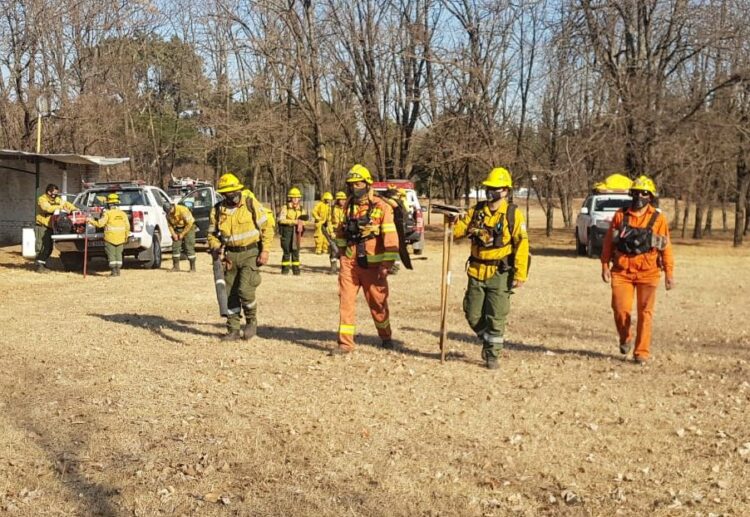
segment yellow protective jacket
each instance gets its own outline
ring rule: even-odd
[[[329,219],[328,230],[331,237],[335,236],[336,229],[341,225],[345,218],[344,208],[335,203],[331,210],[331,215]]]
[[[290,203],[287,203],[281,210],[279,214],[278,221],[279,226],[291,226],[296,225],[297,221],[301,216],[306,215],[306,211],[302,207],[301,205],[297,208],[292,207]]]
[[[331,206],[327,203],[323,201],[319,201],[313,209],[312,214],[314,221],[316,226],[322,226],[328,223],[331,215]]]
[[[186,236],[193,227],[195,223],[194,217],[191,212],[186,206],[180,205],[176,205],[167,215],[167,219],[170,233],[176,234],[180,240]]]
[[[114,245],[119,245],[127,242],[130,231],[130,223],[127,214],[123,211],[116,208],[106,210],[101,218],[97,220],[92,220],[91,224],[98,228],[104,228],[104,241]]]
[[[52,198],[45,193],[38,198],[37,203],[36,224],[47,227],[51,227],[51,216],[58,210],[74,211],[78,208],[71,203],[65,201],[59,196],[53,200]]]
[[[264,251],[270,250],[274,233],[273,225],[269,223],[265,210],[258,201],[243,193],[240,204],[236,207],[228,207],[222,201],[211,210],[207,241],[210,249],[218,249],[225,243],[227,247],[234,248],[249,246],[260,242]]]
[[[514,226],[512,230],[508,228],[507,216],[508,204],[506,200],[502,200],[498,209],[493,213],[490,209],[488,203],[483,202],[471,207],[465,215],[454,225],[454,238],[461,238],[467,236],[473,236],[486,238],[491,236],[491,229],[495,229],[502,219],[502,247],[481,247],[473,238],[471,248],[471,257],[486,261],[494,261],[501,260],[511,255],[515,251],[515,258],[514,263],[508,265],[515,269],[514,279],[520,281],[526,281],[528,272],[529,244],[525,221],[521,210],[516,206]],[[470,260],[467,272],[470,277],[483,281],[488,279],[495,275],[498,266],[494,265],[478,263]],[[483,211],[475,218],[475,213],[478,209]],[[481,221],[481,225],[477,225],[475,221]]]

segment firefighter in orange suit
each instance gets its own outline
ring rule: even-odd
[[[324,227],[330,223],[331,215],[331,208],[333,201],[333,195],[329,192],[325,192],[322,196],[320,201],[313,207],[312,215],[315,226],[314,240],[315,244],[315,253],[318,254],[328,253],[329,247],[328,241],[324,233]]]
[[[45,190],[45,193],[38,198],[37,203],[37,211],[35,219],[36,255],[37,272],[44,273],[49,271],[46,263],[53,250],[52,231],[52,216],[61,211],[74,211],[78,209],[74,205],[64,200],[60,196],[59,187],[54,184],[48,184]]]
[[[667,218],[651,204],[656,196],[656,187],[654,182],[646,176],[641,176],[633,182],[630,191],[633,201],[630,207],[616,212],[605,237],[601,257],[603,282],[612,282],[612,307],[619,338],[620,352],[627,356],[634,343],[633,357],[636,363],[643,364],[649,360],[653,313],[657,288],[660,278],[660,270],[665,270],[665,288],[670,291],[675,285],[674,276],[674,262]],[[637,313],[637,328],[634,342],[631,329],[631,310],[635,294]]]
[[[124,245],[128,240],[131,227],[127,214],[123,211],[119,209],[120,202],[119,195],[115,193],[110,193],[107,198],[107,209],[99,220],[89,218],[89,222],[94,226],[98,228],[104,228],[104,243],[105,251],[111,271],[111,276],[120,276],[120,270],[123,264],[123,253]]]
[[[346,180],[349,196],[344,208],[345,217],[336,229],[336,240],[340,253],[339,289],[340,305],[340,320],[338,334],[338,347],[331,352],[335,355],[348,353],[354,350],[356,295],[361,287],[368,304],[383,348],[390,349],[394,346],[389,318],[387,274],[398,256],[399,243],[391,206],[373,193],[371,186],[373,181],[370,173],[364,166],[357,164],[348,172]]]

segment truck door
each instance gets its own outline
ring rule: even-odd
[[[165,192],[158,188],[153,188],[152,191],[157,205],[154,209],[155,216],[154,219],[158,226],[163,229],[161,235],[161,242],[162,248],[167,248],[172,246],[172,240],[171,235],[168,229],[168,223],[165,211],[162,206],[166,203],[170,203],[171,201],[169,197]]]
[[[214,205],[214,189],[210,186],[199,188],[188,193],[179,200],[178,204],[184,205],[190,209],[195,220],[197,228],[196,239],[202,241],[206,241],[209,222],[210,212]]]

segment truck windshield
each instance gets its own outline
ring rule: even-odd
[[[600,199],[596,200],[594,211],[604,212],[615,211],[621,208],[625,208],[631,205],[631,198],[611,198],[607,199]]]
[[[144,205],[146,204],[143,190],[136,189],[130,190],[104,190],[90,191],[83,194],[83,199],[80,205],[88,207],[106,206],[106,202],[107,196],[113,193],[118,194],[120,199],[120,204],[124,206],[139,205]]]

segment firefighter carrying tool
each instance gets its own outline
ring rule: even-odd
[[[344,354],[353,351],[354,345],[356,310],[356,295],[361,287],[368,304],[383,348],[390,349],[394,347],[389,316],[387,275],[393,263],[398,257],[398,240],[391,207],[384,201],[374,194],[371,187],[373,181],[370,173],[364,166],[357,164],[348,172],[346,181],[350,196],[344,207],[345,216],[336,229],[336,238],[340,253],[341,266],[339,276],[340,318],[338,334],[338,347],[332,351],[332,355]]]
[[[633,183],[630,189],[632,200],[631,207],[616,211],[605,237],[601,257],[603,282],[612,282],[612,306],[615,323],[619,336],[620,353],[627,355],[633,346],[631,330],[631,310],[635,293],[638,319],[633,354],[634,361],[642,365],[649,360],[652,323],[655,300],[661,269],[665,271],[665,288],[670,291],[675,285],[674,276],[674,262],[667,218],[651,204],[656,197],[656,187],[653,181],[645,176],[640,176]]]
[[[105,251],[111,271],[111,276],[120,276],[120,270],[123,264],[123,254],[124,244],[128,239],[131,227],[126,213],[119,209],[120,202],[119,195],[115,193],[112,193],[107,196],[106,202],[108,207],[100,219],[89,218],[88,222],[98,228],[104,228],[104,243]]]
[[[251,339],[257,333],[257,312],[256,289],[261,283],[260,267],[267,263],[269,251],[273,236],[273,228],[267,221],[266,214],[254,197],[243,193],[244,187],[233,173],[226,173],[218,180],[217,191],[225,197],[211,212],[208,233],[208,245],[215,262],[219,260],[223,251],[223,279],[228,290],[227,305],[227,333],[221,340]],[[240,334],[242,310],[245,315],[246,325]],[[218,295],[221,279],[216,279]]]
[[[466,320],[483,343],[482,356],[488,369],[498,369],[498,357],[503,347],[505,326],[510,309],[510,298],[513,290],[521,287],[527,279],[529,259],[529,245],[526,226],[521,210],[508,200],[512,186],[511,173],[504,168],[494,168],[482,183],[486,187],[487,201],[482,201],[471,207],[465,215],[456,222],[453,233],[456,238],[469,237],[472,242],[467,272],[469,278],[463,304]]]
[[[174,203],[166,203],[162,206],[166,214],[170,233],[173,241],[172,248],[172,256],[173,266],[170,271],[177,272],[180,270],[180,259],[183,248],[188,259],[190,267],[190,272],[196,272],[196,266],[195,241],[196,235],[196,227],[194,218],[190,210],[185,206]]]
[[[294,275],[300,275],[300,250],[301,238],[304,232],[304,221],[308,220],[308,216],[301,204],[302,193],[298,188],[294,187],[288,191],[287,198],[287,203],[282,209],[279,214],[278,221],[281,245],[283,253],[282,256],[282,274],[289,274],[290,268]]]

